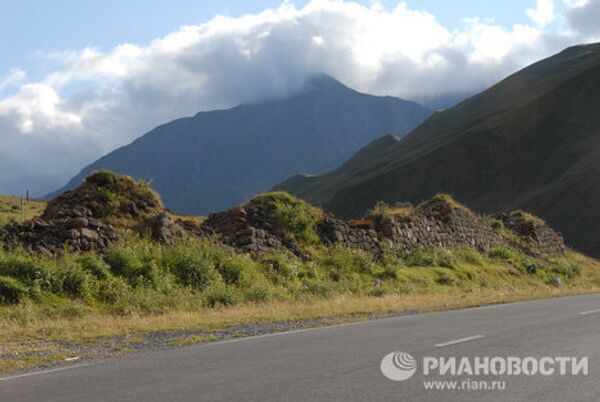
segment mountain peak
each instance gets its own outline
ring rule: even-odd
[[[388,133],[403,135],[411,131],[429,115],[429,111],[420,105],[393,98],[362,95],[326,75],[312,75],[296,82],[298,90],[284,96],[250,104],[245,104],[226,110],[202,112],[189,119],[179,119],[158,127],[127,146],[114,151],[87,167],[70,182],[65,189],[76,188],[89,173],[102,169],[108,169],[137,178],[152,179],[153,187],[163,194],[165,205],[175,211],[191,214],[206,214],[236,205],[253,195],[264,191],[299,171],[321,173],[336,167],[358,150],[379,136]]]
[[[312,74],[307,76],[302,86],[302,92],[325,91],[329,92],[332,91],[354,91],[340,82],[334,78],[326,74]]]

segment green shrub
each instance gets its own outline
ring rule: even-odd
[[[455,269],[458,265],[458,260],[449,250],[445,249],[425,250],[419,249],[409,255],[406,261],[406,265],[410,267],[441,267]]]
[[[550,268],[549,270],[551,273],[560,275],[566,279],[573,279],[581,276],[581,268],[576,264],[572,264],[565,261],[560,261],[557,265]]]
[[[0,303],[5,304],[16,304],[26,297],[27,293],[27,288],[16,279],[11,277],[4,276],[0,276]]]
[[[18,255],[11,255],[5,258],[0,259],[0,275],[12,276],[26,283],[37,286],[45,290],[50,288],[54,279],[52,270],[49,262],[37,257],[25,253]]]
[[[240,302],[240,298],[232,288],[225,286],[216,286],[207,290],[204,294],[204,302],[206,306],[211,307],[227,306],[236,304]]]
[[[514,253],[508,247],[502,246],[498,246],[493,248],[492,248],[488,251],[488,255],[490,258],[504,260],[509,260],[514,257]]]
[[[323,297],[329,297],[335,293],[334,289],[331,283],[326,281],[317,279],[308,278],[303,280],[304,290],[307,294],[314,296]]]
[[[435,258],[433,254],[429,252],[419,249],[410,254],[406,260],[406,265],[410,267],[429,267],[435,265]]]
[[[213,256],[216,269],[226,284],[234,284],[239,285],[241,280],[242,274],[244,270],[251,262],[243,257],[234,253],[228,252],[223,252],[218,250]]]
[[[263,258],[260,262],[263,269],[269,279],[276,284],[282,284],[299,278],[300,273],[299,262],[288,255],[281,253],[271,253]],[[304,275],[311,275],[310,271],[304,271]]]
[[[463,248],[452,250],[452,254],[459,260],[467,264],[478,266],[484,266],[486,262],[482,254],[473,249]]]
[[[318,262],[329,271],[330,278],[337,282],[348,280],[356,280],[358,275],[373,275],[378,269],[371,255],[361,250],[350,249],[342,246],[337,246],[330,249],[325,257]]]
[[[60,291],[72,297],[78,297],[85,298],[90,296],[93,280],[90,274],[76,266],[77,267],[68,267],[62,270],[58,276],[60,277],[60,286]]]
[[[272,221],[275,226],[284,230],[297,241],[302,244],[314,244],[318,242],[319,238],[315,230],[315,225],[322,217],[322,212],[318,209],[309,205],[303,201],[284,192],[274,192],[261,195],[253,200],[253,202],[259,202],[266,206],[268,218]]]
[[[179,282],[186,286],[190,286],[195,289],[201,290],[220,280],[219,274],[215,268],[214,263],[211,259],[196,250],[190,249],[178,249],[176,253],[172,256],[172,271]]]
[[[387,295],[390,293],[390,289],[386,287],[382,286],[376,286],[378,287],[373,287],[368,293],[369,296],[378,297],[382,297]]]
[[[124,298],[131,290],[127,283],[121,278],[113,277],[108,278],[99,282],[98,286],[97,295],[98,300],[104,303],[111,305],[116,304],[120,300]]]
[[[80,264],[83,269],[92,275],[96,278],[102,280],[107,279],[111,274],[111,267],[101,258],[97,255],[89,254],[91,255],[82,255],[76,260],[78,264]]]
[[[255,302],[266,302],[275,298],[273,290],[263,283],[259,283],[257,284],[253,284],[249,286],[243,290],[243,297],[244,301]]]
[[[458,281],[456,277],[449,272],[446,271],[441,269],[436,269],[435,272],[436,275],[435,280],[436,283],[445,286],[450,286],[458,284]]]
[[[132,247],[126,247],[122,245],[117,245],[110,248],[105,255],[105,261],[110,267],[112,273],[117,276],[120,276],[128,280],[130,284],[134,286],[147,285],[158,287],[161,282],[161,274],[159,271],[158,266],[150,250],[144,248],[144,245],[140,245],[139,250]]]

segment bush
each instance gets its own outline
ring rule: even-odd
[[[418,250],[409,255],[406,261],[407,266],[412,267],[441,267],[453,269],[458,267],[458,260],[448,249],[437,249],[428,251],[422,250]]]
[[[492,248],[488,251],[488,255],[490,258],[504,260],[509,260],[513,257],[514,253],[507,247],[503,246],[499,246],[497,247]]]
[[[300,271],[298,261],[283,253],[271,253],[263,258],[260,262],[263,269],[269,279],[276,284],[283,284],[298,279],[300,275]],[[305,271],[302,275],[313,275],[315,274],[309,271]]]
[[[121,245],[117,245],[110,248],[104,258],[106,263],[110,266],[111,272],[115,275],[120,276],[128,280],[130,284],[134,286],[147,285],[158,287],[161,281],[161,277],[154,257],[148,249],[144,249],[143,244],[138,250],[131,247],[126,247]]]
[[[449,286],[458,284],[458,281],[456,277],[455,277],[450,273],[446,271],[440,269],[436,269],[435,272],[436,276],[435,281],[438,284],[445,286]]]
[[[550,268],[550,272],[560,275],[566,279],[573,279],[581,276],[581,269],[578,265],[569,263],[568,262],[560,261],[557,265]]]
[[[332,284],[328,282],[322,280],[316,279],[306,279],[303,281],[304,287],[304,291],[310,295],[314,296],[323,297],[329,297],[335,293]]]
[[[72,297],[78,297],[85,298],[90,296],[91,289],[93,280],[90,274],[81,269],[78,267],[68,267],[60,273],[60,291]]]
[[[251,262],[236,254],[229,252],[223,252],[218,250],[213,255],[216,270],[217,270],[226,284],[231,284],[240,285],[242,274],[247,265],[251,264]]]
[[[5,276],[0,276],[0,303],[7,304],[16,304],[20,302],[27,295],[27,291],[26,287],[14,278]]]
[[[52,285],[53,279],[53,273],[50,267],[50,263],[37,257],[27,254],[22,254],[24,255],[9,256],[0,260],[0,275],[4,275],[16,278],[26,283],[37,286],[45,290],[49,289]]]
[[[284,230],[297,241],[302,244],[314,244],[318,242],[319,238],[315,230],[315,225],[322,217],[322,212],[318,209],[309,205],[303,201],[284,192],[275,192],[262,195],[252,201],[263,203],[266,207],[268,217],[274,225]]]
[[[99,282],[98,286],[97,295],[98,300],[104,303],[111,304],[109,305],[116,304],[120,300],[124,298],[131,290],[131,289],[123,279],[114,277],[110,277],[105,280]]]
[[[204,295],[205,305],[209,307],[227,306],[236,304],[240,302],[239,296],[230,287],[222,286],[216,286],[206,291]]]
[[[341,246],[337,246],[330,249],[327,254],[319,263],[329,271],[330,278],[337,282],[357,279],[357,276],[362,274],[371,276],[376,272],[380,270],[374,262],[372,256],[364,251],[351,249]]]
[[[459,260],[471,265],[478,266],[485,266],[485,260],[481,254],[475,250],[466,248],[462,248],[460,249],[456,249],[452,251],[453,255]]]
[[[77,258],[77,263],[80,264],[83,269],[92,275],[96,278],[101,280],[106,279],[111,275],[111,267],[103,260],[99,256],[95,255],[84,255]]]
[[[202,290],[215,283],[220,279],[219,274],[215,268],[212,260],[197,250],[189,249],[178,249],[171,258],[173,258],[172,264],[172,271],[179,282],[185,286],[189,286],[195,289]]]
[[[274,295],[273,291],[266,284],[262,284],[254,284],[250,286],[245,290],[243,292],[243,297],[244,301],[255,302],[265,302],[273,299]]]

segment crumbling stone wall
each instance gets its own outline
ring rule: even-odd
[[[268,217],[267,206],[257,200],[253,200],[244,206],[235,208],[222,212],[209,215],[208,219],[202,223],[202,230],[207,234],[214,234],[219,235],[224,243],[242,251],[254,254],[261,254],[271,250],[286,249],[303,258],[304,254],[298,245],[284,230],[273,224]]]
[[[510,214],[498,214],[496,217],[502,221],[505,227],[512,231],[527,244],[531,245],[534,249],[538,250],[541,254],[552,254],[565,252],[566,248],[563,236],[549,227],[544,222],[521,211],[517,211]]]
[[[488,221],[464,207],[450,203],[442,199],[434,199],[416,208],[408,206],[408,213],[396,215],[369,216],[359,220],[349,221],[338,219],[331,215],[327,215],[317,224],[316,231],[323,243],[329,245],[338,244],[367,251],[380,256],[384,250],[389,250],[402,256],[406,256],[419,249],[467,247],[483,251],[501,245],[516,246],[513,242],[497,233]],[[278,228],[267,219],[260,203],[250,202],[249,204],[209,216],[202,226],[203,233],[219,234],[226,244],[245,252],[259,254],[272,250],[285,248],[302,257],[302,251],[294,241],[288,237],[282,228]],[[519,250],[528,253],[557,254],[566,250],[562,237],[546,225],[537,223],[532,226],[514,218],[506,222],[506,227],[514,232],[523,241],[519,242]]]
[[[155,241],[169,242],[186,234],[192,236],[217,236],[223,243],[243,252],[259,255],[269,251],[285,249],[302,258],[308,258],[288,230],[272,220],[268,201],[259,197],[242,206],[211,215],[203,223],[182,219],[174,220],[158,199],[149,196],[131,197],[114,209],[114,203],[104,202],[92,183],[72,192],[68,192],[51,202],[43,215],[23,224],[14,223],[0,229],[0,240],[10,247],[20,245],[43,254],[56,255],[66,249],[77,251],[103,251],[119,237],[109,218],[121,218],[150,229]],[[381,255],[386,249],[404,257],[419,249],[469,247],[484,251],[494,246],[507,245],[528,253],[554,254],[566,251],[562,236],[539,220],[524,213],[516,213],[497,215],[506,228],[516,234],[518,241],[502,235],[493,229],[488,221],[448,198],[437,197],[415,208],[406,203],[389,214],[371,215],[359,220],[345,221],[326,214],[316,225],[315,230],[321,242],[327,245],[339,244]]]
[[[325,242],[332,244],[339,243],[349,247],[362,249],[377,254],[387,249],[403,256],[407,256],[418,249],[469,247],[483,251],[495,246],[505,244],[504,239],[495,232],[488,222],[465,208],[454,206],[442,200],[433,200],[415,209],[413,208],[411,213],[401,216],[388,215],[384,216],[374,216],[354,222],[348,222],[330,217],[324,220],[319,226],[319,232]]]
[[[117,234],[113,227],[87,215],[80,216],[73,216],[56,219],[47,219],[38,217],[22,224],[16,223],[10,224],[0,229],[0,238],[8,247],[21,245],[38,253],[48,255],[60,254],[66,249],[77,251],[100,251],[106,249],[111,242],[117,239]]]

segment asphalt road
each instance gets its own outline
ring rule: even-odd
[[[207,344],[151,353],[141,353],[118,358],[85,363],[0,379],[0,401],[78,401],[412,401],[600,401],[600,294],[543,300],[446,312],[423,314]],[[589,375],[546,375],[483,377],[442,377],[447,380],[465,381],[470,378],[479,381],[505,381],[506,390],[426,390],[424,381],[436,381],[440,376],[422,374],[423,357],[491,357],[589,357]],[[416,376],[402,382],[390,381],[380,371],[381,358],[392,351],[404,351],[414,356],[419,365]]]

